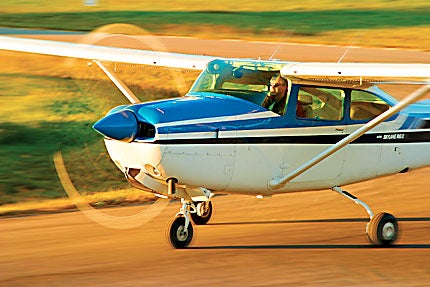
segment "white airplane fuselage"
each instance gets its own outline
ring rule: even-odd
[[[139,181],[150,189],[162,194],[166,193],[165,183],[167,178],[178,178],[178,184],[190,187],[204,187],[214,192],[237,193],[255,195],[270,195],[274,193],[280,193],[324,189],[366,180],[426,166],[430,163],[430,143],[389,143],[390,139],[405,136],[401,131],[393,133],[384,133],[387,143],[359,144],[352,144],[317,165],[308,171],[294,179],[283,188],[275,191],[270,188],[268,183],[272,178],[285,176],[305,162],[331,146],[330,144],[211,144],[173,145],[146,143],[128,143],[109,139],[105,140],[106,146],[111,158],[124,173],[128,167],[141,170]],[[154,172],[154,166],[158,172]]]
[[[371,120],[397,104],[396,100],[376,86],[300,80],[287,78],[288,88],[284,112],[280,115],[261,106],[269,90],[268,86],[270,78],[278,73],[282,65],[270,62],[217,60],[209,63],[185,97],[117,107],[93,127],[106,137],[105,142],[110,156],[134,186],[164,195],[168,193],[168,179],[174,179],[179,189],[180,197],[199,196],[202,188],[214,193],[219,192],[259,195],[325,189],[366,180],[430,165],[430,101],[419,102],[388,118],[377,126],[349,144],[284,184],[275,187],[272,183],[293,173],[301,166],[365,125]]]
[[[357,141],[350,144],[295,178],[279,189],[273,190],[269,185],[270,180],[285,176],[362,126],[364,122],[354,124],[329,122],[315,126],[316,119],[298,119],[293,115],[286,115],[282,117],[271,112],[261,111],[250,114],[238,114],[224,118],[214,117],[191,119],[154,124],[157,131],[152,139],[134,140],[130,142],[106,138],[105,143],[110,156],[115,163],[126,174],[132,168],[132,180],[139,182],[142,186],[159,194],[167,194],[166,179],[175,178],[180,186],[189,193],[193,189],[202,187],[214,192],[236,193],[254,195],[269,195],[280,193],[325,189],[406,171],[426,166],[430,164],[430,145],[429,140],[430,130],[419,119],[423,116],[422,111],[427,111],[427,104],[419,104],[383,123]],[[196,95],[191,95],[189,100],[177,99],[163,104],[173,107],[182,101],[196,103],[203,99]],[[288,123],[284,127],[269,128],[280,121]],[[164,107],[161,116],[172,112]],[[297,122],[288,127],[289,117]],[[264,122],[265,128],[259,128],[257,122]],[[291,96],[291,109],[295,110],[293,103],[295,99]],[[382,93],[379,89],[370,89],[374,93]],[[228,102],[228,97],[223,96],[220,100]],[[156,102],[150,104],[161,109]],[[227,127],[237,124],[233,129]],[[164,128],[165,133],[160,132]]]

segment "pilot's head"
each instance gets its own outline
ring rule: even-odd
[[[270,81],[270,96],[273,100],[279,101],[285,96],[287,89],[287,81],[278,74],[274,74],[276,75],[273,75]]]

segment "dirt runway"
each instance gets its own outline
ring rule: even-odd
[[[79,212],[6,219],[0,220],[0,286],[427,286],[430,282],[430,221],[428,188],[430,169],[426,168],[407,174],[378,179],[347,187],[349,191],[357,195],[376,211],[386,210],[398,216],[401,234],[396,246],[386,249],[370,247],[365,234],[366,214],[363,209],[333,192],[324,191],[276,196],[266,199],[238,196],[219,196],[214,199],[215,215],[208,226],[195,226],[195,239],[188,250],[174,250],[168,245],[165,233],[167,225],[179,208],[179,202],[173,202],[154,220],[139,227],[128,230],[114,230],[96,224]],[[119,216],[129,216],[138,213],[144,206],[102,210],[107,214]]]
[[[100,226],[78,211],[56,214],[0,219],[0,286],[215,286],[430,286],[430,167],[406,173],[343,187],[369,204],[375,212],[388,211],[398,217],[401,234],[396,246],[385,249],[370,247],[365,234],[366,211],[332,191],[323,191],[281,195],[266,199],[242,196],[219,196],[214,198],[214,214],[208,226],[195,226],[195,238],[189,249],[175,250],[168,245],[165,234],[167,225],[179,209],[179,202],[173,202],[151,222],[132,229],[118,230]],[[179,47],[188,47],[188,51],[200,53],[207,47],[209,54],[240,56],[249,56],[252,47],[258,48],[263,44],[232,41],[215,43],[208,40],[195,41],[183,39],[165,38],[168,49],[179,51]],[[429,52],[355,49],[348,54],[349,61],[357,61],[430,62]],[[292,45],[279,51],[279,58],[294,60],[330,60],[337,59],[347,48]],[[107,214],[118,216],[131,216],[142,210],[144,206],[101,210]],[[408,92],[406,88],[399,92],[399,97]]]

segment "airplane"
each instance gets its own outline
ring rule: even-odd
[[[320,190],[332,190],[363,207],[370,217],[365,230],[371,244],[384,247],[394,244],[398,235],[398,224],[395,216],[386,212],[374,213],[368,205],[341,187],[345,185],[412,170],[430,165],[430,100],[417,101],[426,96],[430,88],[430,64],[332,63],[308,63],[271,60],[227,58],[81,44],[0,36],[0,49],[23,52],[84,59],[98,66],[131,103],[115,107],[92,127],[102,135],[109,155],[131,185],[139,189],[151,192],[160,197],[181,200],[181,208],[169,225],[169,242],[175,248],[187,248],[193,239],[193,225],[204,225],[210,220],[213,210],[211,200],[215,194],[240,194],[266,198],[277,194]],[[200,70],[201,73],[185,96],[142,103],[105,63],[116,62]],[[273,78],[282,79],[286,86],[285,106],[280,114],[262,106],[264,101],[273,90]],[[381,83],[404,83],[417,84],[422,86],[400,102],[377,86]]]

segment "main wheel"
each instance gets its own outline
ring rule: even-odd
[[[169,231],[169,238],[170,242],[173,247],[178,249],[185,248],[191,243],[193,236],[193,228],[190,222],[187,229],[185,227],[185,217],[181,216],[179,216],[174,219],[171,223]]]
[[[196,202],[197,213],[191,213],[191,217],[193,221],[196,225],[204,225],[210,220],[212,213],[212,205],[211,201],[205,201],[201,202]]]
[[[379,246],[388,246],[394,243],[397,238],[398,234],[398,224],[396,218],[392,215],[388,213],[379,213],[374,215],[370,221],[367,226],[367,233],[368,237],[372,244]]]

